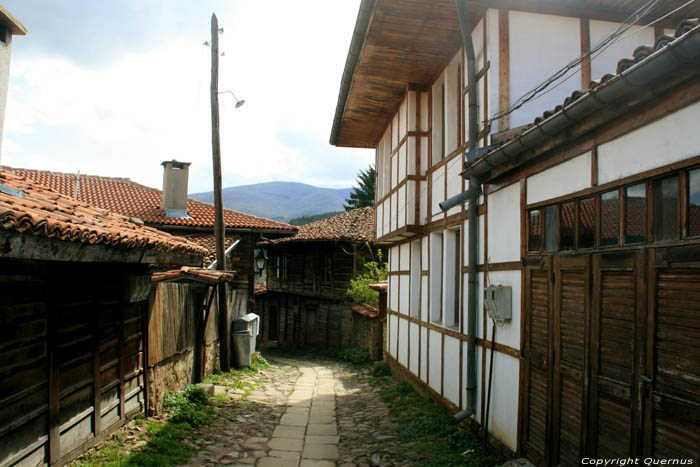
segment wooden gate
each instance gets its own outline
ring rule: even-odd
[[[541,265],[527,267],[525,273],[525,301],[520,439],[521,452],[539,465],[578,465],[582,457],[615,458],[622,456],[698,459],[700,455],[700,330],[700,247],[680,247],[675,249],[653,249],[579,255],[556,255],[542,260]]]

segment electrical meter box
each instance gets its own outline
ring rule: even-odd
[[[488,285],[484,291],[484,303],[488,316],[498,322],[510,321],[512,317],[512,286],[494,285]]]

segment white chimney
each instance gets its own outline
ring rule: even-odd
[[[181,218],[188,217],[187,209],[188,175],[189,167],[190,163],[173,160],[161,162],[164,167],[163,186],[161,208],[165,211],[166,217],[175,218]]]

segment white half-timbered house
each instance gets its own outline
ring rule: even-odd
[[[467,1],[459,6],[454,1],[362,0],[343,76],[331,137],[332,145],[376,148],[376,242],[389,246],[388,326],[385,354],[398,374],[490,433],[493,443],[542,465],[578,464],[583,457],[649,456],[699,459],[700,453],[700,145],[700,29],[700,4],[677,1]],[[473,204],[474,234],[470,240],[469,209]],[[458,203],[440,204],[464,192]],[[562,69],[559,79],[541,87]]]

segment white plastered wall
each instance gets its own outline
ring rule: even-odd
[[[410,371],[416,375],[418,375],[418,363],[420,355],[419,352],[420,351],[419,344],[419,336],[420,330],[418,324],[414,323],[410,323],[410,346],[409,367]]]
[[[408,320],[399,318],[398,333],[399,331],[399,342],[398,359],[399,363],[405,367],[408,367]]]
[[[444,391],[444,397],[459,407],[459,390],[460,386],[459,381],[459,351],[460,341],[450,336],[445,336],[444,349]]]
[[[700,101],[674,112],[650,124],[640,128],[607,143],[601,144],[598,148],[598,182],[602,184],[698,155],[700,154]],[[640,157],[640,153],[648,156]]]
[[[538,173],[532,176],[527,179],[527,204],[536,203],[561,196],[590,187],[591,185],[591,152],[586,152],[567,161]]]
[[[520,260],[520,183],[518,182],[489,195],[488,200],[488,227],[489,263],[494,263]]]
[[[496,352],[494,356],[493,374],[494,380],[491,390],[491,400],[489,414],[489,432],[511,449],[515,451],[517,446],[517,421],[519,393],[519,360],[508,355]],[[485,387],[480,389],[487,391],[490,376],[489,367],[489,360],[491,356],[491,350],[486,348],[486,370]]]
[[[430,342],[428,351],[430,360],[429,369],[429,386],[438,393],[441,393],[442,376],[441,372],[442,364],[441,366],[442,344],[442,335],[434,330],[428,330]]]
[[[510,75],[510,103],[513,104],[517,99],[548,78],[555,72],[580,55],[580,19],[574,18],[514,11],[509,12]],[[531,122],[545,110],[554,108],[570,95],[572,91],[581,88],[581,77],[579,73],[563,84],[537,99],[527,103],[510,115],[510,126],[514,128]],[[499,109],[497,104],[489,109]]]

